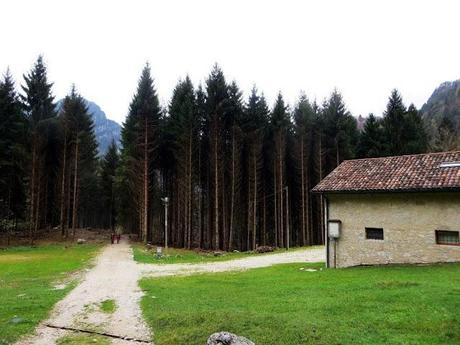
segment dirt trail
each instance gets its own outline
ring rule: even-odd
[[[139,302],[143,294],[138,285],[138,280],[144,276],[158,276],[185,275],[199,273],[229,271],[271,266],[275,264],[301,262],[315,262],[324,261],[324,249],[320,248],[257,256],[228,261],[197,264],[167,264],[163,265],[149,264],[138,264],[134,262],[131,249],[126,239],[122,239],[120,244],[107,246],[97,258],[95,266],[87,272],[81,283],[56,305],[49,319],[43,322],[37,327],[35,334],[16,343],[16,345],[53,345],[61,337],[78,331],[105,335],[109,339],[116,345],[151,344],[152,335],[148,327],[142,318]],[[106,300],[115,300],[116,310],[112,313],[105,313],[100,310],[100,303]]]
[[[120,244],[107,246],[97,258],[95,267],[88,271],[80,284],[55,306],[50,318],[42,323],[36,330],[36,335],[16,343],[20,345],[53,345],[61,336],[73,332],[65,329],[74,329],[105,334],[113,337],[113,344],[149,344],[152,337],[148,327],[143,320],[139,304],[142,294],[137,283],[141,276],[141,267],[135,263],[132,257],[132,252],[127,240],[123,239]],[[100,310],[100,303],[111,299],[115,301],[116,309],[113,313],[105,313]],[[132,338],[137,341],[127,341]]]
[[[176,275],[186,275],[202,273],[210,273],[239,270],[244,270],[253,268],[266,267],[277,264],[289,263],[314,262],[320,262],[324,261],[324,248],[318,248],[302,250],[297,250],[282,253],[252,256],[245,258],[226,261],[197,264],[144,264],[140,265],[143,275],[148,276],[156,277]]]

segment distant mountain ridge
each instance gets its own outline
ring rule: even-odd
[[[105,155],[110,144],[114,139],[118,147],[120,145],[121,131],[121,126],[116,122],[112,120],[108,119],[104,111],[94,102],[85,99],[88,110],[92,117],[94,124],[95,133],[98,144],[99,155]],[[59,112],[62,106],[63,99],[58,101],[56,106]]]
[[[448,117],[453,123],[460,134],[460,80],[445,82],[435,89],[430,97],[421,109],[421,113],[424,120],[433,125],[439,125],[444,116]]]

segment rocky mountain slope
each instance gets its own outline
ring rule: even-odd
[[[453,123],[460,134],[460,78],[459,80],[443,83],[437,88],[435,90],[426,103],[422,106],[421,111],[422,115],[426,122],[434,127],[439,124],[444,116],[447,116]]]
[[[106,154],[105,153],[112,140],[114,140],[119,147],[120,142],[121,126],[116,122],[107,118],[105,112],[95,103],[91,101],[85,100],[86,101],[89,112],[92,116],[95,127],[95,134],[98,142],[99,152],[100,155]],[[63,100],[59,100],[57,104],[58,111],[60,109],[62,104]]]

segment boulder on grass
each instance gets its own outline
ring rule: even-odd
[[[243,337],[227,332],[220,332],[212,334],[208,339],[206,345],[255,345],[253,342]]]
[[[77,240],[77,244],[82,244],[86,243],[86,240],[81,238],[80,238],[78,239]]]

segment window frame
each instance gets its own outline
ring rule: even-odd
[[[372,227],[365,227],[365,239],[367,240],[384,241],[385,239],[384,228]],[[373,238],[368,237],[368,231],[374,231],[376,230],[381,231],[382,235],[382,237],[380,238]]]
[[[436,230],[435,231],[435,241],[437,245],[460,246],[460,231],[454,230],[442,230],[438,229]],[[456,233],[458,241],[456,243],[446,242],[441,242],[439,239],[439,234],[441,233]]]

